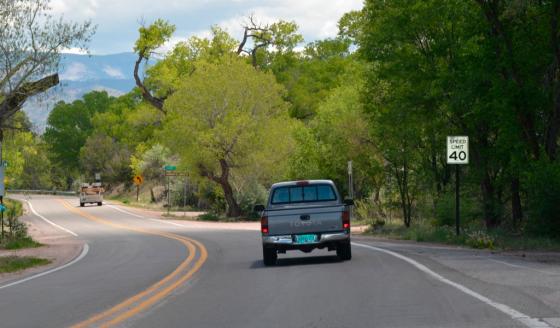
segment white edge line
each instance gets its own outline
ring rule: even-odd
[[[37,212],[36,212],[31,203],[27,199],[26,201],[29,207],[33,214],[40,218],[51,225],[59,229],[72,235],[76,237],[78,237],[78,234],[53,222],[49,220]]]
[[[407,262],[423,272],[439,281],[451,286],[466,294],[471,296],[491,306],[507,315],[513,319],[518,321],[531,328],[552,328],[550,325],[536,318],[533,318],[514,309],[504,304],[492,300],[462,285],[445,278],[422,264],[412,259],[398,253],[388,250],[368,245],[353,242],[352,244],[356,246],[366,248],[393,256]]]
[[[89,251],[89,246],[86,242],[83,247],[80,255],[70,262],[67,263],[63,265],[44,272],[39,273],[35,275],[10,283],[2,286],[0,286],[0,290],[6,288],[26,282],[55,272],[61,270],[70,266],[76,263],[85,257]]]
[[[139,215],[138,215],[122,209],[116,206],[112,205],[106,205],[109,207],[126,214],[139,218],[144,219],[148,219],[148,220],[160,223],[164,223],[176,226],[185,228],[185,225],[180,224],[172,222],[162,220],[158,219],[149,218]]]

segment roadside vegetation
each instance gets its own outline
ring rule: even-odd
[[[23,208],[21,202],[9,199],[4,199],[4,203],[6,210],[0,223],[1,228],[0,237],[0,249],[13,250],[28,248],[33,248],[43,246],[39,243],[38,243],[28,236],[26,224],[18,220],[23,214]]]
[[[448,242],[483,248],[537,248],[556,249],[560,238],[560,164],[557,157],[560,132],[560,41],[559,7],[552,2],[454,0],[402,1],[365,0],[363,10],[348,13],[339,19],[337,37],[305,42],[295,21],[261,22],[258,17],[247,17],[243,35],[234,35],[215,25],[208,37],[193,37],[175,45],[171,51],[162,54],[161,48],[177,36],[173,23],[162,19],[140,27],[134,50],[137,56],[134,76],[137,86],[127,94],[116,98],[97,90],[72,103],[58,103],[51,112],[44,135],[33,133],[27,118],[19,112],[9,123],[20,128],[5,133],[6,154],[10,162],[7,173],[10,188],[76,189],[78,183],[90,181],[98,171],[112,196],[133,202],[136,193],[131,177],[142,174],[141,202],[160,207],[166,204],[169,183],[171,206],[198,209],[208,212],[206,219],[253,217],[252,206],[265,200],[267,188],[278,180],[326,178],[334,180],[347,196],[347,161],[353,161],[357,219],[370,223],[375,234],[422,241]],[[470,136],[470,163],[461,169],[462,235],[453,236],[455,169],[446,163],[446,138],[449,134]],[[175,165],[181,176],[166,178],[162,166]]]
[[[50,261],[46,259],[31,257],[29,257],[5,256],[7,257],[0,257],[0,273],[10,273],[19,271],[33,267],[46,265],[50,263]]]

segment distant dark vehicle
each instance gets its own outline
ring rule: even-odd
[[[354,205],[353,200],[342,200],[333,182],[329,180],[311,180],[307,181],[293,181],[274,184],[271,189],[267,206],[261,205],[255,205],[255,211],[262,213],[261,222],[262,243],[264,264],[268,266],[276,263],[278,253],[284,253],[288,250],[298,250],[308,253],[315,249],[322,249],[326,248],[330,251],[336,250],[338,257],[342,260],[350,260],[352,256],[350,240],[350,223],[349,206]]]

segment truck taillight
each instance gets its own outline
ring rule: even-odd
[[[343,211],[342,214],[342,218],[343,228],[345,229],[349,229],[350,227],[350,215],[349,211]]]
[[[262,234],[267,234],[269,233],[268,222],[268,218],[267,216],[263,216],[262,218],[261,216],[261,230]]]

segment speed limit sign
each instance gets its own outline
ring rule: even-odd
[[[447,164],[469,164],[469,141],[468,136],[447,136]]]

